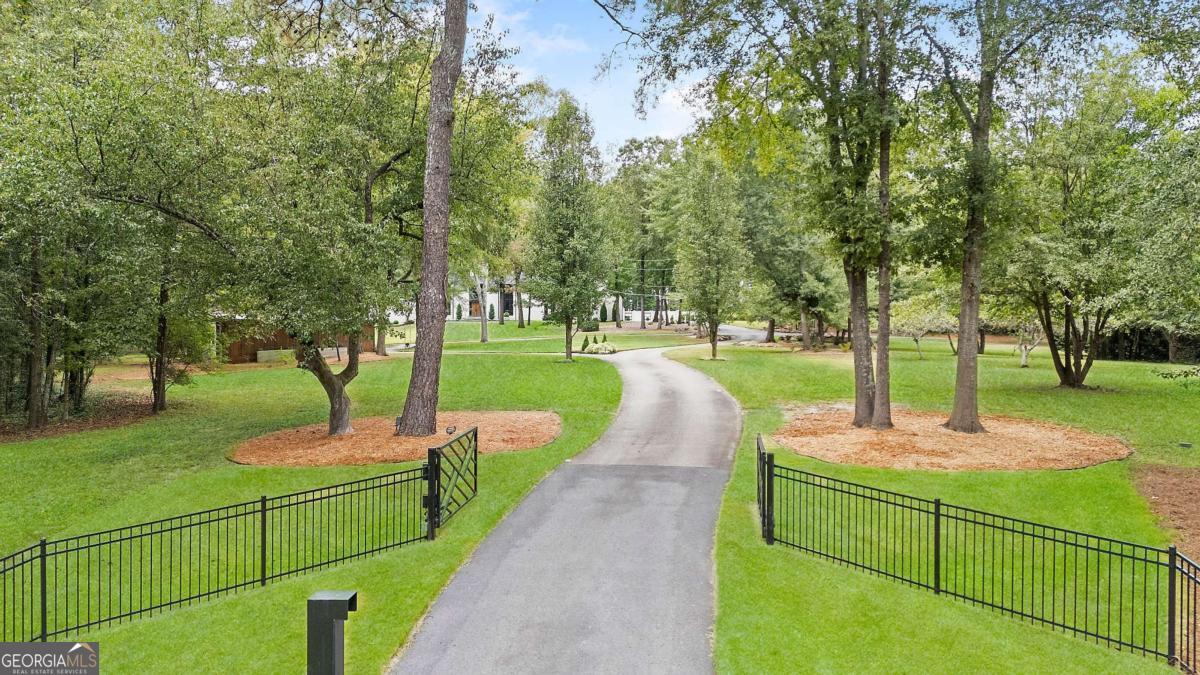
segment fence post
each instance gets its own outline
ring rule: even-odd
[[[1173,666],[1177,664],[1176,643],[1176,629],[1177,613],[1176,602],[1177,588],[1176,569],[1178,564],[1177,555],[1177,547],[1171,544],[1168,548],[1168,564],[1169,568],[1168,583],[1168,602],[1167,639],[1167,659],[1169,664]]]
[[[268,522],[267,507],[267,498],[264,494],[260,499],[260,586],[265,586],[267,582],[267,544],[268,540],[267,531]]]
[[[472,432],[472,487],[473,493],[477,494],[478,490],[477,480],[478,470],[478,429],[476,426]]]
[[[41,628],[41,632],[40,637],[42,642],[46,642],[48,638],[47,615],[47,542],[45,538],[41,538],[39,544],[40,570],[40,598],[41,604],[40,608]]]
[[[933,546],[934,550],[934,561],[933,586],[935,594],[941,594],[941,501],[940,498],[934,500]]]
[[[764,486],[765,468],[762,435],[758,434],[756,440],[756,502],[758,509],[760,531],[760,535],[765,541],[766,535],[766,518],[764,500]]]
[[[766,468],[767,478],[765,487],[766,491],[765,499],[766,513],[765,525],[766,531],[766,544],[773,545],[775,541],[774,532],[774,490],[775,462],[774,453],[767,453],[766,458]]]
[[[429,448],[426,465],[427,479],[426,511],[427,531],[427,540],[435,540],[440,506],[440,456],[437,448]]]

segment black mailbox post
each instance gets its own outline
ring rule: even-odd
[[[307,621],[308,661],[307,671],[309,675],[344,675],[344,649],[343,628],[349,612],[357,610],[357,594],[353,591],[319,591],[310,596],[307,603]]]

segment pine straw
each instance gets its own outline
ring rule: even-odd
[[[946,414],[893,409],[894,430],[881,431],[851,427],[853,412],[842,407],[819,406],[790,411],[790,423],[773,436],[776,442],[800,454],[831,462],[904,469],[970,470],[1016,470],[1080,468],[1127,457],[1132,450],[1117,439],[1044,422],[997,416],[982,416],[987,433],[963,434],[944,429]]]
[[[561,433],[562,423],[557,413],[545,411],[459,411],[437,413],[437,434],[419,437],[398,437],[394,435],[394,417],[372,417],[353,420],[354,433],[330,438],[326,423],[282,430],[248,440],[237,447],[229,458],[233,461],[244,464],[286,466],[360,465],[411,461],[426,458],[428,448],[443,444],[451,438],[444,430],[453,425],[459,433],[473,426],[479,427],[479,453],[491,453],[531,449],[550,443]]]
[[[1152,509],[1178,537],[1176,543],[1182,552],[1193,558],[1200,555],[1200,468],[1190,468],[1156,465],[1144,465],[1135,472],[1136,482],[1140,492],[1146,497]]]

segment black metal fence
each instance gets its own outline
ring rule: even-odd
[[[1120,649],[1164,659],[1194,673],[1198,666],[1197,604],[1200,599],[1200,567],[1173,548],[1157,548],[1045,525],[827,477],[775,464],[774,453],[767,453],[759,435],[757,458],[758,502],[762,535],[768,544],[777,543],[942,594],[990,608]]]
[[[428,452],[428,461],[418,467],[361,480],[252,501],[94,533],[41,542],[0,559],[0,641],[47,641],[101,626],[156,613],[321,568],[436,536],[437,530],[477,493],[478,433],[474,427]]]

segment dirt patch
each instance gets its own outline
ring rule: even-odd
[[[479,452],[492,453],[536,448],[553,441],[561,432],[561,420],[556,413],[544,411],[458,411],[439,413],[437,419],[438,434],[422,437],[398,437],[394,435],[394,417],[372,417],[353,420],[354,433],[338,437],[328,437],[326,423],[283,430],[248,440],[236,448],[230,459],[243,464],[297,466],[355,465],[411,461],[426,457],[427,449],[444,443],[450,438],[443,430],[454,425],[459,432],[476,425],[479,429]]]
[[[1178,536],[1176,543],[1182,552],[1190,556],[1200,555],[1200,468],[1190,468],[1154,465],[1144,465],[1136,471],[1135,478],[1138,489],[1150,504],[1152,509]]]
[[[852,428],[853,413],[844,406],[826,406],[791,409],[789,423],[773,436],[775,441],[800,454],[832,462],[905,469],[972,470],[1014,470],[1079,468],[1127,457],[1132,450],[1117,439],[1045,422],[998,416],[982,416],[982,422],[988,432],[980,434],[960,434],[944,428],[946,414],[903,410],[893,410],[894,429],[886,431]]]
[[[148,394],[144,395],[114,391],[110,391],[100,395],[89,397],[86,410],[82,415],[66,419],[52,418],[46,428],[34,432],[26,431],[23,426],[24,421],[16,418],[0,421],[0,442],[10,442],[57,436],[64,434],[117,427],[140,421],[151,416],[151,398]]]

